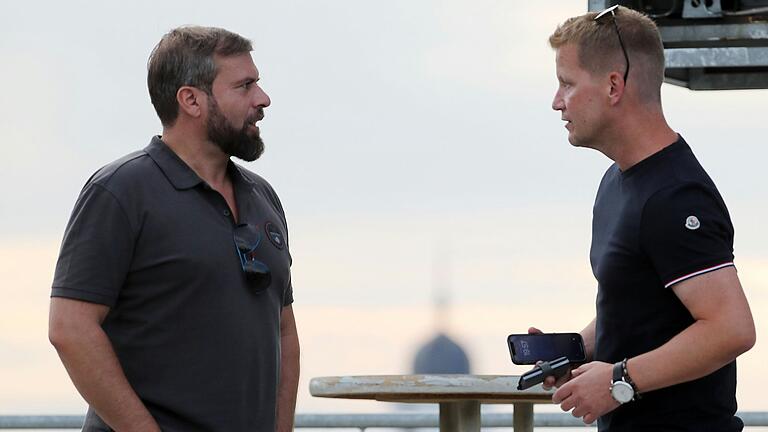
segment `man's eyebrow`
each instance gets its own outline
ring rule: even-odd
[[[250,83],[258,82],[260,79],[259,77],[246,77],[234,82],[234,85],[238,86],[243,84]]]

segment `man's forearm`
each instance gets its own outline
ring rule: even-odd
[[[717,322],[699,320],[657,349],[628,360],[627,370],[641,393],[658,389],[697,379],[712,373],[734,360],[739,355],[751,348],[751,343],[733,332],[725,331]]]
[[[729,267],[692,278],[675,285],[672,289],[694,319],[694,323],[660,347],[628,361],[628,372],[640,392],[658,389],[700,378],[709,374],[729,363],[755,344],[755,326],[750,309],[734,267]]]
[[[74,384],[82,396],[104,421],[117,431],[160,431],[156,422],[129,384],[109,340],[99,325],[72,327],[54,332],[51,339],[58,352],[61,359]]]
[[[277,432],[285,432],[293,430],[294,419],[300,367],[299,355],[300,351],[297,333],[281,335],[281,360],[280,379],[278,391],[277,410]]]
[[[280,327],[281,360],[277,404],[277,432],[287,432],[293,430],[294,419],[300,367],[300,352],[298,335],[292,306],[283,307],[281,314]]]

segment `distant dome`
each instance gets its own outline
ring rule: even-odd
[[[469,374],[469,360],[463,349],[456,343],[444,334],[440,333],[433,339],[421,348],[415,356],[413,369],[415,374]]]

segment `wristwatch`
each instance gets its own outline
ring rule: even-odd
[[[634,400],[636,395],[636,390],[631,380],[628,375],[626,368],[627,358],[622,361],[618,362],[613,365],[613,377],[610,389],[611,396],[620,404],[623,404]]]

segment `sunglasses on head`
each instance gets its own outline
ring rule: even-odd
[[[618,27],[616,16],[616,11],[620,5],[617,4],[606,9],[599,13],[595,16],[594,21],[598,22],[601,18],[610,14],[612,18],[613,23],[619,42],[621,48],[626,62],[626,68],[623,76],[625,84],[626,85],[630,65],[629,58]]]
[[[267,288],[271,282],[271,273],[269,267],[263,262],[256,258],[256,251],[261,241],[261,234],[257,227],[247,224],[241,224],[234,228],[234,241],[242,269],[248,280],[256,291],[261,291]]]

